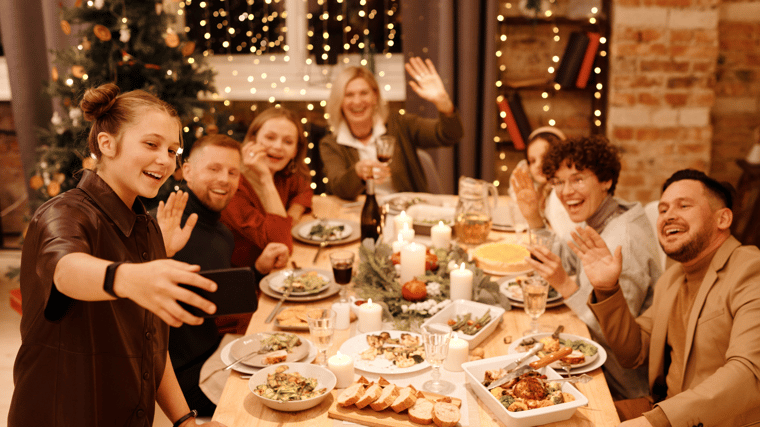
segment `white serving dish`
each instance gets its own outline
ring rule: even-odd
[[[455,319],[457,315],[464,315],[468,313],[472,313],[471,319],[475,320],[483,316],[490,309],[492,318],[490,322],[475,335],[469,335],[459,332],[455,332],[459,338],[468,341],[470,350],[478,346],[483,340],[493,332],[501,321],[505,312],[502,307],[489,305],[461,299],[452,302],[424,322],[421,326],[437,323],[447,324],[448,320]]]
[[[416,234],[429,236],[431,233],[431,227],[442,221],[453,228],[454,224],[455,208],[451,207],[434,206],[423,204],[417,204],[407,208],[406,213],[413,218],[413,225]]]
[[[327,369],[320,366],[307,363],[283,363],[266,367],[253,374],[249,380],[249,388],[256,399],[260,400],[265,406],[278,411],[291,412],[306,410],[318,405],[328,396],[335,387],[337,382],[335,375]],[[309,378],[316,378],[318,383],[317,389],[326,388],[326,392],[319,396],[309,399],[297,401],[277,401],[263,397],[254,392],[255,388],[259,385],[266,383],[268,375],[272,373],[279,367],[284,365],[290,367],[286,372],[294,373],[297,372],[303,376]]]
[[[468,382],[475,394],[496,416],[502,424],[512,427],[528,427],[546,424],[565,420],[571,417],[577,408],[588,404],[588,399],[570,384],[566,383],[562,387],[562,391],[571,394],[575,397],[575,401],[521,412],[510,412],[481,384],[486,370],[498,369],[521,356],[521,355],[508,355],[468,362],[462,365]],[[550,379],[561,379],[560,375],[548,366],[539,370]],[[533,356],[533,360],[538,359]]]

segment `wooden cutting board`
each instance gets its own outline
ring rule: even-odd
[[[397,413],[389,408],[382,411],[375,411],[368,406],[362,409],[357,408],[356,406],[345,407],[337,405],[337,399],[340,391],[333,390],[334,399],[332,404],[328,411],[328,417],[374,427],[382,427],[386,426],[395,427],[418,427],[422,425],[415,423],[408,419],[407,411]],[[443,395],[423,391],[424,396],[434,401],[445,397]],[[456,398],[451,398],[452,403],[461,408],[461,400]]]

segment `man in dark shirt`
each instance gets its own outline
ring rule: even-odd
[[[193,145],[182,168],[189,196],[182,220],[184,224],[192,216],[197,216],[197,221],[187,244],[173,256],[174,259],[201,266],[202,270],[230,268],[234,241],[231,231],[219,221],[220,213],[227,205],[237,190],[240,176],[240,143],[224,135],[210,135],[198,139]],[[200,371],[204,363],[218,348],[222,338],[213,319],[206,319],[202,325],[194,326],[185,324],[178,328],[172,328],[170,333],[169,352],[178,380],[189,406],[197,410],[201,416],[212,416],[216,406],[204,393],[199,386]],[[285,267],[288,256],[288,248],[282,243],[269,243],[255,264],[256,287],[260,278],[275,268]]]

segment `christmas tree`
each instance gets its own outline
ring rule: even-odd
[[[203,56],[196,48],[195,43],[171,27],[176,18],[175,14],[165,12],[161,0],[90,0],[84,4],[78,0],[72,8],[61,7],[61,31],[68,36],[76,29],[79,42],[76,46],[52,52],[54,56],[51,80],[47,85],[46,92],[53,100],[56,106],[49,128],[40,131],[39,159],[29,185],[34,191],[30,198],[33,210],[47,199],[76,186],[81,168],[92,168],[95,160],[90,157],[86,142],[89,129],[78,106],[86,89],[110,82],[117,84],[123,93],[131,90],[142,89],[154,94],[176,108],[184,125],[184,138],[186,145],[195,139],[200,123],[194,123],[192,118],[202,116],[208,106],[198,99],[199,92],[215,92],[213,85],[214,72],[207,67]]]

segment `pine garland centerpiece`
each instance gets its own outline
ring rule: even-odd
[[[375,242],[366,238],[359,250],[360,262],[357,275],[354,279],[354,286],[357,293],[363,299],[371,299],[384,307],[393,318],[394,328],[398,330],[410,330],[412,326],[420,324],[450,303],[450,271],[465,262],[465,268],[473,272],[473,300],[494,303],[499,301],[498,284],[473,263],[468,260],[467,252],[456,245],[450,250],[437,248],[432,251],[437,258],[435,265],[430,265],[424,276],[418,276],[417,279],[425,284],[425,292],[404,292],[404,284],[400,283],[396,267],[392,261],[392,249],[388,244]],[[405,298],[405,293],[407,297],[414,293],[412,300]]]

